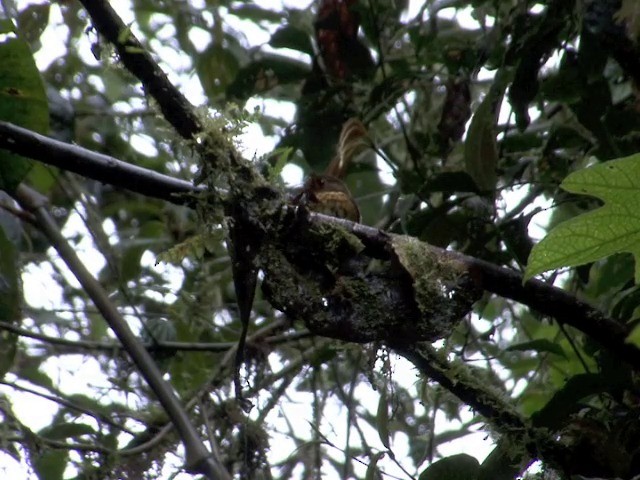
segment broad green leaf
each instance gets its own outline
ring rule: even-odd
[[[162,236],[165,232],[165,224],[154,219],[143,224],[139,229],[132,242],[132,246],[125,250],[122,259],[120,272],[122,280],[129,280],[138,276],[142,269],[140,262],[141,257],[147,249],[151,249],[162,242]]]
[[[560,345],[551,341],[547,339],[537,339],[531,341],[515,344],[510,346],[506,348],[506,351],[527,351],[532,350],[538,352],[543,352],[552,353],[566,358],[566,354]]]
[[[45,194],[51,191],[58,181],[59,171],[57,168],[36,162],[34,162],[26,180],[31,187],[41,193]]]
[[[90,435],[95,433],[95,430],[90,425],[75,423],[64,423],[60,424],[57,424],[46,427],[39,432],[40,435],[46,438],[54,440],[63,440],[67,438],[79,437],[83,435]]]
[[[477,185],[468,173],[461,171],[446,171],[434,176],[421,186],[420,191],[420,195],[427,195],[436,192],[470,192],[479,193]]]
[[[30,5],[20,12],[17,18],[18,22],[20,37],[32,45],[36,44],[40,46],[39,41],[41,35],[47,26],[49,21],[50,3],[38,4]]]
[[[225,91],[227,87],[234,79],[239,69],[239,62],[231,50],[218,45],[211,45],[199,56],[196,63],[196,67],[200,81],[205,91],[209,98],[214,98]]]
[[[7,121],[44,134],[48,129],[48,106],[45,92],[40,75],[30,50],[26,42],[15,38],[8,38],[0,43],[0,120]],[[19,184],[30,169],[31,162],[23,157],[10,153],[4,149],[0,149],[0,189],[11,192]]]
[[[590,298],[597,298],[605,296],[613,296],[624,291],[629,284],[633,281],[634,275],[634,263],[632,255],[626,254],[616,255],[595,263],[590,270],[589,275],[589,282],[585,290]]]
[[[40,480],[62,480],[67,465],[68,453],[63,450],[45,450],[35,458],[31,459],[32,466]]]
[[[279,178],[285,166],[288,162],[293,153],[293,148],[289,147],[284,147],[280,148],[276,148],[269,156],[277,158],[273,164],[269,164],[267,172],[267,176],[270,182],[275,182]]]
[[[150,352],[152,357],[162,371],[166,371],[169,365],[168,360],[175,356],[176,351],[171,349],[154,349],[153,346],[158,342],[175,341],[177,336],[175,325],[170,321],[164,318],[158,317],[151,317],[145,321],[139,337],[142,341],[151,345]]]
[[[597,374],[586,373],[575,375],[568,379],[564,385],[560,390],[556,391],[552,398],[546,403],[544,407],[532,415],[532,420],[537,427],[545,427],[553,429],[558,428],[568,416],[580,410],[584,405],[583,399],[590,396],[600,394],[606,391],[611,391],[616,383],[620,383],[620,379],[610,378],[602,374]]]
[[[27,364],[25,365],[18,363],[17,367],[19,370],[20,377],[24,380],[30,382],[35,385],[51,390],[55,390],[54,380],[48,375],[42,371],[40,367],[45,360],[45,359],[35,357],[31,357],[29,362],[24,362]]]
[[[610,317],[619,320],[637,320],[640,316],[640,286],[636,285],[632,287],[624,290],[619,293],[615,293],[611,294],[613,301],[610,311]],[[634,262],[630,262],[632,267]]]
[[[16,29],[14,24],[12,20],[10,19],[0,19],[0,34],[14,33]]]
[[[640,348],[640,325],[636,325],[631,332],[627,337],[625,341],[634,345]]]
[[[435,462],[419,475],[419,480],[476,480],[479,469],[479,463],[477,459],[467,454],[458,454],[447,457]]]
[[[278,55],[271,55],[254,62],[241,69],[233,81],[227,88],[227,95],[234,98],[242,99],[246,99],[255,94],[262,94],[280,85],[302,81],[309,74],[309,67],[302,62]]]
[[[102,415],[110,416],[120,408],[117,404],[103,403],[105,399],[93,398],[83,394],[74,394],[67,397],[69,401],[78,406]],[[93,432],[82,432],[85,433],[95,433]],[[107,323],[103,321],[102,323]]]
[[[562,182],[561,187],[569,192],[594,196],[604,201],[604,206],[569,220],[552,229],[546,237],[533,248],[524,276],[525,281],[542,272],[561,267],[571,267],[586,264],[616,253],[629,252],[636,256],[635,277],[637,283],[640,279],[640,265],[637,258],[640,251],[640,154],[600,164],[577,171],[571,174]]]

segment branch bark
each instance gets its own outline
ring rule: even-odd
[[[155,172],[78,146],[62,142],[4,121],[0,121],[0,147],[10,151],[77,174],[151,197],[177,204],[192,204],[195,195],[204,191],[204,187],[196,187],[189,182]]]

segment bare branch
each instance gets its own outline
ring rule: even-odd
[[[76,277],[134,361],[141,373],[152,389],[174,424],[184,442],[187,460],[186,464],[188,469],[195,472],[204,473],[210,478],[230,479],[229,474],[205,447],[185,410],[170,386],[163,378],[157,366],[110,300],[100,284],[91,274],[80,260],[75,251],[68,243],[45,207],[46,199],[24,185],[20,185],[16,192],[16,198],[23,208],[33,214],[39,227]]]
[[[120,342],[81,341],[77,340],[69,340],[37,333],[14,325],[7,322],[0,321],[0,329],[14,333],[18,335],[50,344],[68,348],[70,353],[76,353],[82,350],[112,352],[125,349]],[[225,352],[237,346],[237,342],[186,342],[157,340],[152,343],[141,342],[144,348],[151,352],[158,351],[182,351]],[[307,330],[293,333],[263,338],[263,342],[270,345],[286,343],[311,336]]]
[[[132,191],[152,198],[156,198],[176,204],[190,204],[195,194],[205,190],[201,187],[194,187],[191,183],[124,162],[115,158],[53,139],[7,122],[0,121],[0,147],[29,158],[79,174],[86,177]]]
[[[99,422],[105,423],[121,431],[134,435],[135,433],[124,426],[115,422],[110,418],[104,414],[92,411],[84,407],[66,399],[37,391],[33,389],[10,382],[4,380],[0,380],[0,384],[4,384],[14,389],[34,395],[43,398],[67,408],[87,415],[95,418]]]

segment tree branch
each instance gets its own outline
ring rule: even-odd
[[[10,151],[71,172],[153,198],[164,200],[176,204],[191,204],[195,195],[204,191],[204,187],[195,187],[189,182],[158,173],[84,148],[59,141],[4,121],[0,121],[0,147]]]
[[[624,342],[629,332],[627,328],[606,317],[592,307],[561,290],[536,280],[528,282],[526,286],[522,286],[521,276],[516,272],[469,257],[440,251],[444,255],[452,255],[455,259],[463,261],[484,289],[526,304],[537,310],[586,333],[633,365],[636,369],[640,369],[640,349]],[[145,89],[158,103],[165,117],[184,138],[190,139],[202,129],[190,103],[168,79],[162,70],[105,0],[82,0],[98,31],[114,45],[123,63],[142,83]],[[371,246],[376,245],[381,249],[388,251],[388,242],[384,241],[384,236],[374,229],[360,228],[344,220],[352,232]]]
[[[38,225],[92,300],[127,351],[154,392],[180,434],[185,446],[187,469],[193,472],[203,473],[210,478],[231,479],[229,474],[205,447],[182,405],[167,382],[162,378],[162,374],[149,354],[140,343],[123,318],[110,300],[100,284],[91,274],[80,260],[73,248],[69,245],[45,207],[47,199],[22,184],[16,190],[16,198],[23,208],[33,214]]]
[[[500,434],[504,435],[503,439],[511,439],[513,447],[510,452],[509,465],[518,464],[527,464],[527,457],[542,458],[551,464],[562,465],[568,451],[563,445],[556,441],[548,429],[532,426],[510,403],[504,393],[487,387],[486,383],[471,370],[449,362],[428,344],[413,344],[409,345],[391,346],[394,351],[408,360],[424,374],[458,397],[463,402],[485,417]],[[518,447],[523,448],[519,452]]]
[[[626,341],[629,331],[627,327],[607,317],[593,307],[561,289],[534,279],[523,285],[521,274],[513,270],[455,252],[447,251],[431,246],[435,254],[448,256],[464,263],[479,286],[487,291],[519,302],[562,323],[569,325],[585,333],[640,371],[640,350]],[[114,158],[60,142],[5,122],[0,122],[0,147],[29,157],[47,164],[71,170],[84,176],[135,192],[179,204],[190,204],[194,194],[204,191],[186,182],[120,161]],[[355,224],[347,220],[311,213],[310,222],[319,224],[326,223],[339,225],[354,234],[362,241],[370,255],[382,259],[389,259],[391,235],[363,224]]]
[[[608,318],[587,304],[559,289],[535,280],[522,285],[521,276],[514,271],[441,249],[425,246],[439,258],[456,260],[465,266],[468,273],[478,287],[525,304],[564,323],[575,327],[598,341],[613,354],[618,355],[636,368],[640,370],[640,350],[625,343],[628,329]],[[192,140],[203,128],[189,103],[169,81],[166,76],[105,1],[101,0],[82,0],[96,27],[116,48],[124,65],[140,79],[146,92],[157,101],[165,117],[184,138]],[[457,383],[455,377],[448,376],[447,365],[439,365],[437,356],[426,354],[412,345],[404,345],[396,348],[425,372],[440,382],[490,419],[504,423],[508,428],[529,432],[521,417],[508,405],[504,408],[495,408],[494,399],[484,390]],[[309,217],[312,224],[338,224],[358,237],[363,243],[370,257],[390,259],[393,254],[392,236],[378,230],[312,213]],[[185,413],[178,408],[179,417],[176,425],[182,434],[187,450],[187,464],[192,467],[200,460],[206,459],[206,450],[197,436]],[[114,307],[107,302],[102,312],[132,355],[140,361],[139,367],[145,375],[145,363],[152,365],[146,358],[147,353],[135,339],[127,338],[132,333],[126,329],[118,333],[118,313],[108,311]],[[140,191],[139,181],[129,181],[133,171],[121,170],[116,175],[107,160],[100,172],[88,171],[80,173],[93,178],[100,175],[100,180],[123,186],[133,191]],[[155,178],[153,186],[145,187],[145,194],[177,203],[189,203],[175,200],[174,189],[185,188],[181,193],[193,193],[195,189],[189,185],[172,185],[168,188],[158,188],[166,179]],[[59,248],[65,244],[42,205],[30,205],[39,223],[50,233],[51,242]],[[212,462],[200,466],[209,473],[214,472],[228,479],[228,472],[220,471],[220,466]],[[176,400],[170,393],[168,398],[159,397],[168,410]],[[3,136],[0,131],[0,146],[13,150],[16,141],[2,142]],[[70,262],[71,269],[84,275],[83,266]],[[242,217],[246,208],[245,204],[239,206],[233,217]],[[96,281],[90,276],[85,287],[93,299],[91,281]],[[74,260],[74,251],[61,253],[62,258]],[[246,192],[247,204],[259,197]],[[148,177],[141,169],[135,172],[143,180]],[[157,384],[161,396],[165,394],[161,384]],[[133,341],[134,350],[129,350],[129,341]],[[523,443],[528,443],[526,438],[519,437]],[[552,451],[555,446],[551,443],[548,448]],[[35,152],[43,157],[46,152]],[[84,169],[84,164],[73,168]],[[364,305],[361,312],[367,312]],[[25,152],[30,150],[23,145]],[[195,450],[189,450],[195,444]]]
[[[511,269],[503,267],[475,258],[429,245],[429,249],[439,256],[462,262],[473,279],[479,287],[487,291],[523,304],[564,324],[569,325],[586,334],[611,352],[626,361],[637,370],[640,370],[640,349],[625,341],[630,332],[628,327],[609,318],[587,303],[559,288],[535,279],[530,280],[523,284],[523,278],[521,274]],[[376,258],[388,259],[390,255],[390,248],[392,236],[377,229],[345,220],[318,214],[311,214],[311,221],[315,223],[332,223],[341,226],[357,236]]]

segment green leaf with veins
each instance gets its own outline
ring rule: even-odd
[[[569,192],[594,196],[604,201],[604,205],[596,210],[583,214],[562,223],[550,231],[546,237],[534,247],[530,255],[524,278],[525,281],[540,273],[556,268],[577,266],[592,262],[616,253],[629,252],[636,256],[635,277],[637,283],[640,279],[640,270],[637,258],[640,253],[640,153],[628,157],[610,161],[580,170],[571,174],[562,182],[561,187]]]

